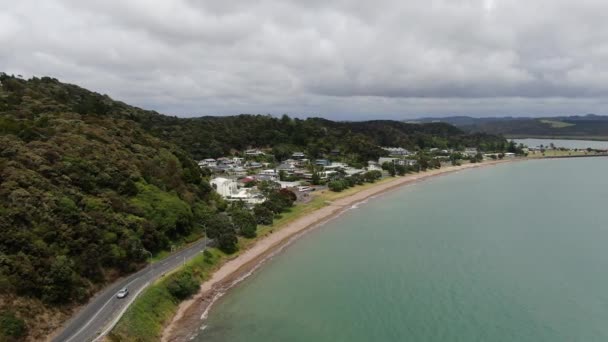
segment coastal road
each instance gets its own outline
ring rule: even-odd
[[[62,331],[51,340],[55,342],[86,342],[95,341],[108,333],[110,329],[133,301],[138,293],[144,290],[146,286],[162,276],[166,273],[173,270],[203,251],[206,247],[207,239],[203,239],[195,243],[125,278],[119,280],[107,287],[90,300],[88,304],[66,323]],[[116,297],[116,293],[123,287],[128,287],[130,293],[126,298],[120,299]]]

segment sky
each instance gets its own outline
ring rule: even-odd
[[[467,115],[476,116],[549,116],[608,112],[608,0],[404,0],[109,0],[99,1],[77,0],[0,0],[0,71],[25,77],[49,76],[96,91],[137,106],[183,117],[253,113],[306,117],[317,116],[338,120],[403,119],[431,116]]]

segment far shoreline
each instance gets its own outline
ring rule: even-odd
[[[171,342],[189,340],[197,330],[215,300],[226,292],[234,285],[257,269],[264,261],[287,246],[292,242],[309,231],[321,226],[355,204],[377,195],[428,179],[465,170],[491,166],[517,161],[529,160],[531,159],[515,159],[491,161],[475,164],[467,164],[459,166],[451,166],[396,178],[336,200],[279,228],[274,233],[264,237],[257,241],[248,249],[233,259],[226,262],[212,274],[210,279],[201,284],[199,292],[190,299],[180,303],[177,311],[172,320],[163,330],[161,341]]]
[[[508,140],[523,140],[528,139],[551,140],[564,140],[587,141],[594,141],[599,142],[608,141],[608,136],[557,136],[545,135],[547,136],[539,135],[505,135],[504,137]]]

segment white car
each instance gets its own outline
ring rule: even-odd
[[[129,293],[128,288],[125,287],[118,291],[116,296],[118,297],[116,298],[125,298]]]

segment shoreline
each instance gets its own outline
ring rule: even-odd
[[[505,135],[506,140],[512,140],[519,139],[517,140],[529,139],[552,140],[567,140],[588,141],[603,142],[608,141],[608,136],[558,136],[544,135],[546,136],[540,135]]]
[[[188,340],[197,333],[202,322],[206,317],[214,302],[223,295],[233,286],[243,280],[257,269],[267,260],[274,255],[280,252],[291,243],[307,232],[320,226],[339,215],[354,205],[377,195],[431,178],[465,170],[492,166],[527,159],[515,159],[511,160],[501,160],[447,167],[395,178],[389,181],[338,199],[321,208],[307,215],[302,216],[280,228],[275,232],[257,241],[248,249],[233,259],[227,261],[216,270],[208,280],[201,284],[199,292],[191,298],[179,304],[178,309],[172,320],[163,330],[161,341],[170,342]]]

